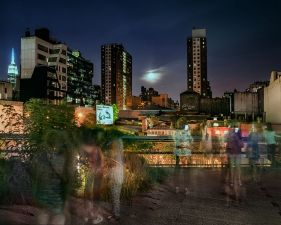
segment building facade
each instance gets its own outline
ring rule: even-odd
[[[93,73],[93,63],[90,61],[83,58],[80,51],[73,51],[68,48],[67,53],[67,87],[68,85],[67,92],[67,102],[83,106],[86,105],[94,105],[95,101],[92,95],[93,89],[92,83]]]
[[[151,87],[148,89],[146,89],[143,85],[141,88],[141,95],[142,101],[147,102],[152,102],[152,97],[159,96],[159,95],[158,91],[156,91]]]
[[[57,70],[55,68],[44,65],[39,65],[35,67],[31,77],[29,78],[21,79],[20,82],[21,91],[20,92],[20,101],[25,102],[32,98],[37,98],[46,99],[47,103],[54,104],[58,104],[62,102],[66,97],[66,91],[62,90]]]
[[[170,109],[174,109],[175,105],[174,106],[174,102],[170,97],[169,99],[168,94],[161,94],[158,96],[152,96],[152,101],[153,103],[162,107],[168,108]]]
[[[102,82],[101,86],[102,96],[102,103],[108,105],[112,104],[116,104],[119,109],[130,109],[132,106],[132,57],[129,53],[125,51],[122,44],[110,44],[106,45],[101,45],[101,77]]]
[[[210,114],[216,116],[222,116],[220,115],[226,116],[230,115],[229,109],[230,105],[230,102],[228,98],[200,98],[200,113],[203,113],[207,115]]]
[[[12,83],[4,81],[0,81],[0,100],[12,100],[13,92],[13,87]]]
[[[142,100],[141,96],[132,96],[132,110],[136,109],[141,106],[142,106]]]
[[[245,121],[250,120],[254,121],[255,117],[259,115],[258,104],[258,93],[256,92],[234,92],[234,112],[235,116],[241,114],[239,115],[244,115],[244,117]]]
[[[46,28],[41,28],[39,29],[35,29],[35,34],[31,35],[29,30],[25,31],[25,36],[21,38],[21,79],[30,79],[32,76],[34,70],[37,65],[44,65],[56,69],[62,91],[67,91],[67,48],[66,44],[62,43],[54,38],[55,37],[50,37],[50,31]]]
[[[33,75],[36,66],[44,65],[51,68],[55,69],[59,81],[61,92],[66,93],[66,99],[68,103],[79,105],[81,106],[94,104],[91,98],[93,71],[93,63],[88,60],[84,59],[79,51],[73,51],[64,43],[50,36],[50,31],[46,28],[41,28],[39,29],[35,29],[35,34],[31,35],[29,30],[25,31],[25,36],[21,40],[21,80],[30,79]]]
[[[246,89],[246,92],[258,92],[258,90],[268,86],[269,85],[269,81],[257,81],[255,82],[249,86],[250,87]]]
[[[15,63],[14,48],[12,48],[12,51],[11,62],[8,67],[8,79],[7,79],[12,85],[14,91],[16,88],[17,79],[18,75],[18,69]]]
[[[180,94],[180,109],[181,111],[185,111],[191,113],[199,113],[200,107],[200,95],[198,92],[192,91],[186,91]]]
[[[207,73],[207,48],[206,29],[192,29],[192,36],[187,39],[187,89],[190,91],[194,91],[198,93],[204,97],[211,97],[211,89],[210,84],[208,80]]]
[[[281,92],[281,72],[273,71],[272,71],[270,79],[270,83],[269,86],[264,88],[264,109],[266,116],[266,122],[276,123],[280,123],[281,119]]]

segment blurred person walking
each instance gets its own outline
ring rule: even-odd
[[[256,161],[259,160],[260,156],[260,151],[259,142],[260,142],[262,137],[261,132],[261,126],[252,124],[252,130],[248,137],[248,144],[246,150],[247,157],[248,157],[251,170],[252,178],[252,182],[257,182],[256,175],[257,170],[256,165]]]
[[[112,213],[113,214],[108,217],[109,221],[113,221],[112,222],[121,220],[120,219],[120,198],[122,186],[124,179],[124,165],[123,167],[124,162],[123,143],[121,138],[113,138],[115,139],[109,141],[107,145],[108,146],[106,150],[104,152],[106,160],[106,164],[108,168],[108,172],[109,184],[112,201]]]
[[[184,181],[185,195],[188,195],[190,192],[188,188],[189,187],[190,175],[190,168],[187,168],[186,171],[183,171],[183,166],[191,163],[191,155],[190,144],[193,140],[192,136],[191,136],[188,124],[186,124],[179,127],[180,129],[176,130],[174,134],[173,139],[174,139],[176,148],[174,153],[176,158],[176,164],[174,170],[174,184],[176,191],[176,193],[179,193],[179,187],[181,170],[183,174],[184,172],[183,179]]]
[[[267,147],[267,154],[271,156],[267,158],[270,160],[271,160],[271,167],[274,167],[275,165],[275,152],[276,146],[275,135],[275,131],[274,131],[271,123],[267,123],[266,126],[265,135],[265,139]]]
[[[81,146],[80,146],[83,159],[85,161],[87,169],[86,170],[85,178],[84,199],[84,204],[85,212],[84,221],[87,222],[91,219],[93,224],[97,224],[103,221],[103,217],[99,214],[100,208],[100,200],[101,188],[103,176],[103,158],[101,150],[97,145],[96,140],[96,135],[92,131],[82,128],[80,133],[81,141]]]
[[[242,185],[241,178],[241,150],[244,146],[244,145],[239,128],[235,125],[234,129],[230,130],[226,141],[227,142],[226,149],[228,160],[228,171],[230,179],[230,184],[232,187],[234,183],[241,185]]]
[[[229,202],[229,198],[232,188],[233,188],[235,198],[237,207],[239,204],[239,200],[241,189],[242,182],[241,181],[241,150],[244,146],[243,139],[242,141],[241,133],[238,127],[239,126],[234,126],[234,129],[230,130],[227,137],[226,142],[226,146],[227,158],[228,162],[227,167],[228,174],[230,187],[230,189],[228,185],[226,185],[227,203],[228,206]]]
[[[69,156],[69,151],[67,143],[70,143],[66,136],[66,134],[61,131],[51,130],[44,136],[45,141],[44,145],[45,149],[41,151],[34,156],[32,160],[32,164],[33,166],[32,171],[37,182],[36,189],[36,194],[39,206],[42,210],[38,216],[38,224],[43,225],[51,224],[55,224],[64,225],[66,218],[65,213],[65,209],[66,201],[68,193],[68,176]]]

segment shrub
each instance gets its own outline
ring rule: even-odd
[[[136,154],[132,153],[127,153],[124,157],[125,164],[124,169],[125,176],[124,177],[124,181],[121,192],[121,199],[125,200],[129,200],[135,196],[139,193],[147,190],[153,187],[158,183],[162,183],[168,174],[163,168],[150,168],[146,160],[142,157]],[[105,176],[102,191],[102,200],[106,201],[110,200],[110,195],[108,182],[108,178],[109,177]]]

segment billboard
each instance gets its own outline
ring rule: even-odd
[[[113,124],[113,108],[112,106],[102,105],[97,105],[96,108],[96,118],[97,124]]]

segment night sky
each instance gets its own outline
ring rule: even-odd
[[[170,1],[162,0],[126,0],[98,1],[94,0],[58,1],[9,0],[1,2],[0,13],[1,39],[0,70],[0,79],[6,79],[8,64],[10,63],[11,49],[15,47],[16,61],[19,70],[20,64],[20,40],[28,27],[33,35],[36,28],[45,27],[49,29],[52,36],[66,43],[72,50],[77,49],[81,51],[83,57],[90,60],[94,63],[94,83],[99,85],[101,80],[100,63],[100,48],[101,44],[122,43],[125,48],[133,57],[133,94],[138,96],[142,85],[148,88],[152,87],[160,93],[166,93],[175,100],[179,100],[179,94],[187,89],[187,67],[186,40],[191,34],[192,28],[206,28],[207,32],[208,62],[208,79],[210,80],[213,93],[213,97],[221,97],[225,91],[233,91],[236,87],[237,91],[244,91],[252,82],[268,80],[272,70],[281,71],[281,1],[224,0],[218,1],[203,0],[199,1],[179,0]],[[153,74],[155,79],[146,80]]]

